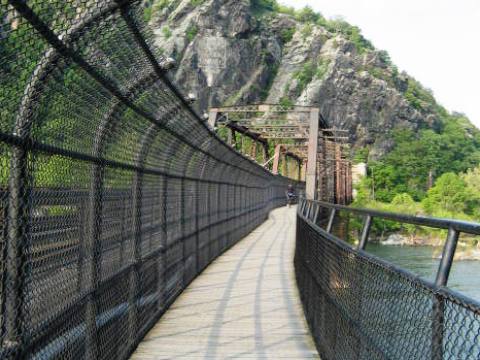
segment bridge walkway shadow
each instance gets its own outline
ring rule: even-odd
[[[295,281],[293,263],[295,231],[296,209],[293,207],[274,210],[267,221],[211,264],[181,295],[140,344],[133,355],[132,359],[280,359],[319,359],[305,321]]]

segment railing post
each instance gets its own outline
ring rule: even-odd
[[[22,346],[23,320],[26,314],[24,300],[26,277],[27,277],[25,263],[28,261],[26,257],[29,251],[26,239],[28,224],[30,220],[28,194],[29,182],[27,152],[23,147],[19,146],[13,149],[9,179],[9,201],[7,211],[7,230],[4,254],[5,258],[5,281],[4,297],[2,312],[3,337],[1,347],[7,351],[8,356],[13,358],[18,356]]]
[[[200,271],[200,262],[199,243],[200,239],[199,230],[199,219],[200,187],[200,181],[198,178],[195,182],[195,235],[195,240],[196,262],[196,273],[197,275]]]
[[[306,200],[302,209],[302,214],[305,218],[307,216],[308,210],[310,203],[310,201]]]
[[[358,250],[365,250],[368,240],[368,238],[370,231],[372,223],[372,216],[368,215],[367,215],[365,219],[365,220],[360,240],[358,247]]]
[[[357,297],[357,302],[356,319],[357,323],[362,324],[362,311],[364,291],[364,283],[365,279],[361,271],[357,271],[355,275],[356,279],[355,283],[358,288]],[[372,224],[372,219],[373,219],[371,215],[367,215],[365,219],[360,241],[358,246],[358,250],[365,250],[367,244],[370,231]],[[356,353],[355,359],[361,358],[362,352],[362,342],[357,334],[357,340]]]
[[[142,219],[141,211],[142,203],[142,194],[143,174],[137,171],[135,174],[132,188],[133,192],[132,211],[133,227],[134,231],[133,256],[130,272],[130,282],[128,298],[129,313],[130,339],[135,339],[138,333],[138,300],[140,287],[140,272],[141,261]]]
[[[181,178],[180,181],[180,210],[181,216],[180,223],[180,227],[182,246],[182,260],[183,276],[182,278],[183,288],[186,284],[187,273],[186,242],[185,219],[186,214],[185,201],[185,194],[186,188],[185,183],[185,179]]]
[[[331,209],[331,210],[328,222],[326,229],[327,234],[328,233],[331,233],[335,219],[336,213],[337,210],[335,208]]]
[[[436,278],[435,284],[438,286],[443,286],[447,285],[448,280],[453,261],[453,259],[456,249],[459,237],[459,232],[453,228],[449,228],[447,237],[439,267]]]
[[[101,251],[100,244],[103,218],[103,205],[104,203],[103,190],[105,175],[105,171],[104,167],[98,164],[94,164],[92,172],[91,187],[89,198],[89,232],[82,250],[84,251],[82,264],[87,266],[82,274],[82,291],[88,294],[86,300],[86,359],[93,359],[97,358],[97,334],[98,330],[96,325],[97,307],[96,292],[101,274]],[[87,254],[87,259],[84,258]]]
[[[311,201],[309,202],[308,203],[305,216],[308,219],[310,219],[310,215],[313,204]]]
[[[320,208],[320,206],[317,202],[316,207],[316,209],[314,214],[313,221],[314,224],[317,224]]]
[[[317,180],[317,167],[318,147],[319,135],[318,137],[319,127],[319,123],[320,115],[319,108],[312,108],[310,112],[310,117],[308,149],[308,157],[306,179],[306,199],[313,200],[317,199],[317,191],[318,187]]]
[[[167,284],[168,276],[167,272],[168,266],[167,262],[168,256],[168,216],[167,210],[168,198],[168,176],[164,176],[162,186],[162,211],[161,215],[162,219],[162,238],[161,240],[162,256],[160,260],[161,276],[161,283],[163,288],[161,298],[161,308],[163,309],[168,299],[167,296]]]
[[[432,336],[432,360],[439,360],[443,359],[443,349],[444,327],[444,310],[445,304],[442,296],[435,294],[433,302]],[[437,273],[435,284],[438,287],[442,287],[447,285],[459,237],[459,232],[456,230],[450,227],[448,231],[446,242],[444,246],[440,263]]]
[[[216,224],[217,222],[216,228],[217,226],[217,236],[218,250],[219,252],[215,255],[217,256],[222,252],[223,248],[221,244],[223,240],[221,236],[218,236],[222,234],[222,229],[224,225],[220,221],[222,218],[222,211],[223,213],[221,197],[222,189],[222,184],[218,184],[217,188],[218,188],[216,199],[217,215]]]

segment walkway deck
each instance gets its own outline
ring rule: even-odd
[[[229,358],[254,359],[306,359],[319,358],[305,322],[295,282],[293,264],[296,210],[292,207],[278,209],[272,212],[269,219],[257,229],[210,265],[184,292],[149,333],[133,355],[131,359],[225,359]]]

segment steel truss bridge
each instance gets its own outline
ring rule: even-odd
[[[145,2],[126,0],[1,0],[0,5],[0,285],[0,359],[95,359],[232,358],[415,359],[478,359],[480,355],[480,304],[446,287],[459,237],[480,235],[479,224],[394,214],[351,208],[334,202],[348,202],[348,167],[337,141],[342,132],[329,128],[315,108],[275,109],[275,105],[217,110],[230,117],[220,125],[262,145],[273,141],[278,154],[267,153],[261,166],[257,154],[246,156],[216,135],[205,120],[200,118],[170,79],[168,70],[172,62],[159,53],[145,19]],[[393,221],[445,230],[446,239],[435,282],[429,282],[367,253],[377,221]],[[265,163],[275,155],[278,169],[282,154],[308,166],[294,184],[299,193],[306,193],[297,207],[286,208],[285,190],[293,179],[273,173]],[[269,115],[263,121],[238,115],[241,111]],[[299,112],[310,119],[284,122]],[[358,241],[356,245],[343,241],[353,235]]]
[[[209,109],[208,121],[211,128],[216,130],[223,128],[228,130],[226,141],[233,147],[237,147],[237,143],[240,142],[239,151],[257,161],[275,174],[279,174],[299,180],[306,180],[307,192],[307,197],[344,204],[349,204],[352,200],[352,181],[351,164],[349,160],[348,135],[345,130],[329,128],[328,123],[322,116],[318,108],[305,106],[297,106],[287,107],[276,104],[255,104],[257,105],[235,106]],[[259,161],[257,150],[258,144],[262,149],[262,155]],[[270,157],[270,144],[274,149],[274,155]],[[250,139],[250,146],[246,146],[244,138]],[[297,167],[292,175],[292,165]]]

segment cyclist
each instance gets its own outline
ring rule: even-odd
[[[294,191],[293,185],[289,184],[287,190],[286,189],[287,204],[289,208],[294,202],[296,198],[295,189]]]

